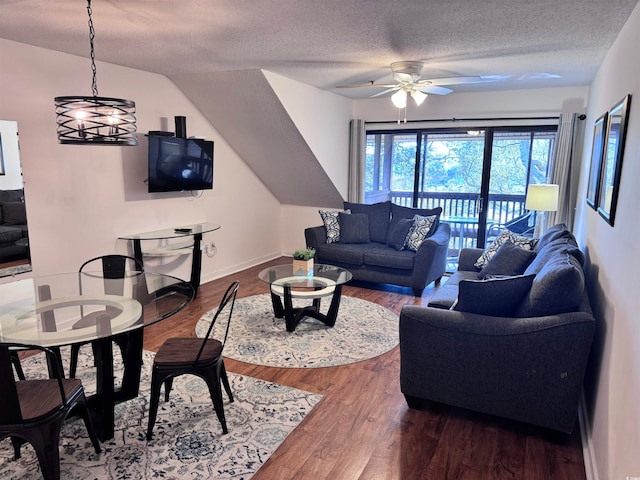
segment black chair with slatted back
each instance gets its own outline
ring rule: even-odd
[[[223,406],[221,382],[224,387],[230,401],[234,401],[224,364],[222,354],[228,334],[237,292],[240,284],[235,280],[227,289],[211,322],[206,335],[203,339],[193,337],[185,338],[168,338],[156,353],[153,364],[150,403],[147,436],[147,440],[151,440],[153,428],[156,420],[161,387],[164,382],[165,388],[165,402],[168,401],[173,379],[178,376],[186,374],[196,375],[204,379],[208,386],[215,411],[225,434],[228,432]],[[223,324],[224,334],[220,340],[211,337],[216,322],[219,318],[226,319],[226,326]]]
[[[93,258],[83,263],[79,269],[80,281],[80,292],[82,292],[82,276],[83,272],[99,271],[104,274],[105,284],[105,293],[112,295],[123,295],[124,282],[112,282],[107,280],[124,279],[127,272],[131,272],[144,273],[144,267],[142,263],[135,258],[123,255],[112,254]],[[105,310],[92,312],[85,315],[81,306],[81,314],[82,318],[75,323],[72,328],[80,328],[95,325],[98,314],[102,316],[106,314],[114,317],[120,312],[116,308],[107,306]],[[74,344],[71,348],[70,369],[69,378],[75,378],[77,367],[79,351],[83,344]],[[121,353],[124,359],[126,350],[128,335],[123,334],[114,337],[113,341],[120,347]]]
[[[58,371],[55,379],[15,380],[11,360],[10,345],[0,345],[0,383],[2,390],[0,397],[0,440],[10,437],[14,448],[15,459],[20,459],[20,446],[26,442],[31,444],[36,453],[44,480],[60,480],[59,443],[60,430],[69,413],[77,410],[83,419],[96,453],[100,453],[101,449],[93,426],[81,380],[75,379],[64,379]],[[57,366],[56,354],[53,349],[36,346],[26,346],[30,349],[44,351],[53,366]]]

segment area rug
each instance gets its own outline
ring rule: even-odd
[[[308,368],[325,367],[349,364],[375,357],[387,352],[399,343],[397,314],[377,304],[349,296],[342,297],[336,324],[331,328],[317,320],[307,317],[297,327],[294,332],[287,332],[284,319],[274,317],[270,295],[262,294],[236,300],[227,343],[224,348],[224,356],[235,360],[258,365],[292,368]],[[215,310],[203,315],[196,327],[196,334],[201,337],[205,335]],[[213,336],[219,338],[227,324],[221,323],[215,325]],[[330,301],[324,298],[320,311],[327,312]],[[304,305],[304,300],[294,299],[294,306],[299,302]]]
[[[114,439],[102,443],[102,454],[96,454],[91,445],[83,422],[78,419],[69,420],[64,426],[59,445],[61,457],[61,478],[65,480],[108,479],[249,479],[322,398],[322,396],[245,376],[228,373],[235,400],[232,404],[223,393],[229,434],[223,435],[205,383],[197,377],[185,376],[176,378],[169,402],[163,402],[163,392],[153,438],[149,443],[145,439],[148,410],[152,353],[145,352],[140,396],[116,407],[116,430]],[[14,462],[9,438],[0,442],[0,479],[42,480],[42,476],[34,451],[29,444],[22,446],[22,458]],[[91,368],[92,358],[83,346],[77,376],[82,379],[88,394],[95,388],[95,369]],[[46,370],[43,354],[22,361],[27,378],[37,378]]]
[[[0,278],[3,277],[12,276],[23,273],[31,272],[32,268],[30,264],[25,264],[21,265],[3,268],[0,269]]]

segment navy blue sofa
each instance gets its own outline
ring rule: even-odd
[[[366,215],[368,228],[368,233],[356,240],[352,239],[347,243],[340,241],[333,243],[327,243],[327,231],[324,225],[306,228],[305,235],[307,247],[316,249],[315,262],[334,265],[350,270],[355,280],[398,285],[412,288],[415,296],[421,296],[425,287],[432,282],[439,281],[446,271],[446,261],[450,235],[450,226],[446,223],[437,222],[432,226],[433,233],[423,240],[416,252],[402,247],[405,231],[397,237],[401,221],[413,219],[415,215],[428,216],[434,215],[439,216],[443,209],[416,209],[395,205],[388,201],[369,205],[348,202],[344,202],[344,209],[356,215]]]

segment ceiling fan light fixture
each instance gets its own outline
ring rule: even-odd
[[[92,90],[93,96],[62,96],[54,98],[56,115],[58,141],[62,144],[137,145],[136,130],[135,103],[130,100],[98,96],[94,47],[94,41],[95,33],[92,20],[91,0],[87,0],[87,6],[92,74]]]
[[[407,103],[407,93],[406,91],[401,89],[391,96],[392,103],[398,108],[405,108]]]
[[[411,95],[417,106],[420,106],[424,101],[427,97],[428,95],[418,90],[413,90],[415,91],[412,91]]]

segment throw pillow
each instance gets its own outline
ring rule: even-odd
[[[485,278],[498,275],[509,276],[522,275],[530,263],[536,255],[534,251],[528,250],[516,245],[510,241],[506,241],[498,249],[489,261],[480,272],[480,277]]]
[[[405,242],[408,234],[413,225],[413,219],[400,219],[391,230],[389,233],[388,238],[387,244],[391,247],[398,251],[402,250],[405,246]]]
[[[368,216],[370,241],[374,242],[385,243],[386,241],[389,227],[391,206],[391,201],[387,201],[371,204],[364,204],[348,202],[343,203],[345,211],[349,210],[354,214],[365,214]]]
[[[426,238],[430,235],[432,227],[436,221],[437,217],[435,214],[427,217],[415,215],[413,219],[413,223],[407,235],[405,242],[405,246],[408,250],[417,251],[420,246]]]
[[[531,288],[535,275],[520,276],[516,276],[483,280],[462,280],[459,284],[458,299],[453,310],[491,316],[508,317],[513,316],[521,303]]]
[[[23,225],[27,223],[25,202],[7,202],[1,204],[3,215],[3,220],[6,225]]]
[[[415,215],[426,216],[436,215],[436,221],[432,228],[435,233],[439,225],[439,218],[442,212],[442,207],[438,207],[431,209],[422,209],[406,207],[391,203],[391,219],[389,227],[389,233],[399,220],[407,218],[412,220]],[[387,242],[389,238],[387,235]]]
[[[492,243],[486,248],[482,254],[474,264],[477,268],[483,268],[495,254],[501,245],[509,241],[518,246],[527,250],[533,250],[537,240],[531,238],[519,235],[509,231],[508,229],[504,229]]]
[[[338,242],[340,238],[340,227],[338,217],[339,211],[318,210],[321,217],[326,230],[326,244],[334,243]]]
[[[339,212],[338,217],[340,228],[339,242],[347,244],[358,243],[369,243],[369,217],[365,214],[350,214],[343,212]]]

